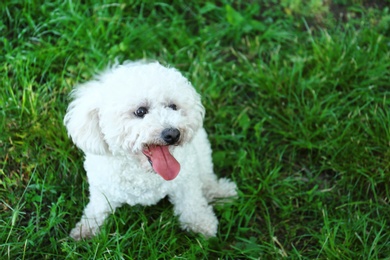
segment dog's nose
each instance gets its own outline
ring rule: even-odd
[[[178,129],[174,128],[167,128],[162,131],[161,136],[164,141],[170,145],[174,144],[179,140],[180,136],[180,131]]]

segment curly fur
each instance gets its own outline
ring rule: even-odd
[[[205,111],[200,98],[188,80],[175,69],[162,66],[158,63],[129,62],[122,65],[116,65],[108,69],[91,81],[76,87],[71,95],[73,99],[69,106],[64,119],[65,125],[72,140],[85,154],[85,161],[84,165],[89,181],[90,200],[80,220],[69,235],[75,239],[87,238],[97,234],[106,217],[118,207],[124,204],[135,205],[153,205],[167,195],[174,206],[174,214],[178,217],[183,229],[201,233],[207,237],[216,236],[218,221],[209,202],[216,197],[230,197],[236,195],[236,185],[227,179],[218,179],[214,173],[211,157],[211,150],[207,135],[202,125]],[[155,172],[143,151],[151,145],[168,146],[169,152],[180,164],[180,171],[175,179],[167,181]],[[168,128],[178,129],[180,137],[174,144],[169,145],[160,133]],[[140,118],[135,113],[139,107],[145,107],[148,111],[144,117]],[[172,103],[176,106],[173,110]]]

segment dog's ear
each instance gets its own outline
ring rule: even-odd
[[[193,107],[194,111],[196,111],[196,113],[194,116],[197,120],[195,121],[199,122],[200,125],[198,126],[199,128],[203,126],[203,123],[205,116],[206,113],[205,108],[202,104],[201,101],[201,96],[197,93],[195,91],[196,101],[196,102],[194,106]]]
[[[69,135],[77,146],[85,152],[96,154],[104,154],[109,153],[108,145],[104,140],[103,134],[99,125],[99,105],[101,97],[99,90],[99,82],[96,81],[92,81],[76,88],[71,94],[73,99],[68,108],[64,119],[64,123],[67,129]]]

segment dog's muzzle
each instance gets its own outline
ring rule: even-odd
[[[180,131],[175,128],[167,128],[162,131],[160,135],[161,139],[166,143],[164,144],[149,144],[145,145],[142,152],[146,156],[154,171],[160,175],[164,179],[169,181],[175,179],[179,173],[180,169],[180,165],[178,161],[172,155],[169,150],[170,145],[174,145],[178,143],[180,139]]]

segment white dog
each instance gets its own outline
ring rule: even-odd
[[[110,213],[123,204],[136,205],[153,205],[167,195],[174,206],[174,214],[177,215],[183,229],[200,233],[207,237],[216,236],[218,221],[209,203],[215,198],[236,196],[236,184],[224,178],[218,180],[213,170],[210,145],[205,131],[202,125],[205,112],[199,96],[187,79],[182,76],[176,69],[164,67],[158,63],[133,62],[111,67],[95,79],[79,86],[72,93],[73,100],[69,106],[64,121],[67,130],[73,141],[85,154],[85,161],[84,165],[89,181],[90,201],[84,210],[84,214],[70,234],[76,240],[93,236],[99,232],[99,228]]]

